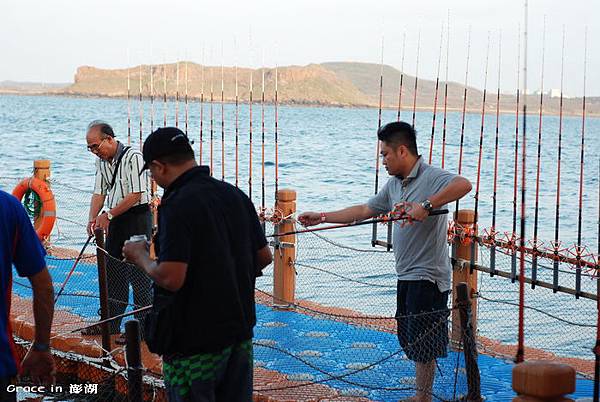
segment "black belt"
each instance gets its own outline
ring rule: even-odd
[[[144,203],[136,206],[134,206],[128,209],[124,214],[129,213],[137,214],[149,212],[150,210],[149,204],[148,203]]]

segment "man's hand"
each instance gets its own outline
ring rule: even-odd
[[[103,229],[106,235],[107,233],[108,235],[108,230],[110,222],[107,213],[102,213],[96,218],[95,223],[95,227],[98,227]]]
[[[142,261],[149,258],[149,249],[150,243],[146,241],[140,241],[134,242],[126,241],[123,247],[122,252],[125,257],[125,260],[138,266],[142,266]]]
[[[395,205],[393,212],[401,216],[405,215],[405,216],[409,217],[401,223],[401,228],[408,224],[411,224],[415,221],[422,221],[429,216],[429,212],[422,207],[421,204],[413,202],[402,202]]]
[[[96,225],[96,219],[93,219],[89,221],[87,225],[87,232],[90,236],[94,234],[94,232]]]
[[[298,216],[298,221],[304,226],[311,226],[316,225],[322,223],[321,213],[315,212],[304,212]]]
[[[30,348],[22,362],[22,374],[30,376],[34,382],[45,384],[53,384],[55,380],[55,376],[56,372],[55,365],[52,355],[49,351],[41,352],[43,351],[36,351]]]

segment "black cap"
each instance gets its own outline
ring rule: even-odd
[[[142,168],[142,172],[147,169],[152,161],[169,155],[193,152],[188,137],[180,129],[173,127],[158,128],[146,138],[143,147],[143,158],[145,163]]]

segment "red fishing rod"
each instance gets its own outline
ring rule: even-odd
[[[546,21],[546,19],[544,15],[542,45],[541,70],[540,97],[539,111],[538,130],[536,181],[535,206],[534,219],[533,248],[535,250],[532,256],[531,287],[535,288],[537,279],[538,257],[537,253],[538,247],[538,232],[539,210],[539,196],[540,184],[541,162],[542,136],[543,114],[544,81],[545,53]]]
[[[202,165],[203,155],[203,131],[204,109],[204,48],[203,46],[202,53],[201,79],[200,109],[200,126],[199,157],[199,164]]]
[[[462,162],[464,142],[465,121],[466,111],[468,84],[469,63],[470,59],[471,37],[471,25],[468,29],[467,54],[465,81],[463,97],[462,120],[461,124],[460,147],[459,151],[458,172],[459,176],[462,172]],[[455,211],[458,212],[459,210],[459,200],[456,200],[456,206]]]
[[[166,60],[164,60],[163,67],[163,127],[167,127],[167,67]]]
[[[139,71],[139,116],[140,120],[139,123],[139,144],[140,150],[142,150],[143,144],[143,106],[142,83],[142,65],[140,62]]]
[[[514,282],[516,278],[516,269],[517,261],[516,244],[514,244],[516,241],[517,209],[518,177],[518,161],[519,139],[519,124],[520,102],[520,83],[521,43],[521,35],[520,24],[518,30],[518,46],[517,69],[517,79],[516,102],[515,138],[514,155],[513,193],[513,208],[511,241],[513,244],[511,255],[511,281]]]
[[[221,98],[220,102],[221,110],[221,157],[222,177],[222,181],[225,181],[225,130],[224,107],[224,71],[223,48],[223,43],[221,43],[222,58],[221,69]]]
[[[371,224],[386,223],[392,223],[401,220],[407,220],[412,221],[412,218],[408,215],[404,214],[399,216],[393,213],[382,217],[363,221],[344,224],[336,224],[318,228],[309,229],[305,229],[294,231],[281,233],[277,233],[270,235],[265,236],[267,237],[279,237],[320,231],[337,229]],[[435,216],[449,213],[447,209],[442,209],[440,210],[434,210],[429,213],[429,216]]]
[[[238,187],[239,185],[239,100],[238,77],[238,70],[237,61],[236,59],[235,68],[235,186]],[[234,40],[235,53],[237,57],[237,46]]]
[[[527,131],[527,87],[528,25],[528,1],[525,0],[524,7],[524,29],[523,40],[524,44],[523,61],[523,93],[524,97],[522,119],[523,117],[522,142],[521,185],[521,205],[520,228],[520,256],[519,279],[519,325],[518,344],[515,362],[520,363],[524,361],[524,318],[525,296],[525,270],[526,248],[526,153],[527,139],[526,135]]]
[[[598,401],[600,396],[600,297],[597,297],[597,321],[596,342],[594,350],[595,358],[594,385],[594,401]],[[600,296],[600,219],[600,179],[598,182],[598,218],[597,239],[596,272],[597,296]],[[599,152],[598,165],[598,177],[600,177],[600,154]]]
[[[261,80],[261,207],[264,212],[266,207],[265,200],[265,110],[264,106],[265,102],[265,82],[264,51],[263,47],[262,57]]]
[[[582,113],[581,142],[580,157],[580,167],[579,190],[579,198],[578,207],[579,205],[578,220],[577,242],[576,251],[576,258],[580,260],[582,253],[582,247],[581,243],[582,235],[582,221],[583,201],[584,179],[584,160],[585,138],[586,103],[586,87],[587,65],[587,26],[585,30],[584,43],[583,84]],[[581,265],[576,265],[576,298],[579,298],[581,290]]]
[[[401,67],[399,85],[398,105],[397,116],[397,121],[400,121],[402,105],[402,96],[403,88],[404,70],[405,51],[406,43],[406,32],[404,32],[403,35],[402,56],[401,61]]]
[[[419,29],[417,45],[416,68],[415,81],[413,99],[412,123],[412,126],[415,127],[416,113],[416,106],[418,87],[419,62],[420,54],[420,48],[421,32]]]
[[[176,94],[175,115],[175,125],[178,129],[179,125],[179,104],[180,100],[179,93],[179,59],[176,63]]]
[[[439,82],[441,62],[443,41],[444,26],[443,22],[440,33],[440,42],[438,58],[437,72],[435,89],[433,109],[432,118],[432,125],[430,145],[429,152],[429,158],[428,163],[431,164],[432,160],[432,155],[433,149],[435,128],[437,109],[438,98]]]
[[[564,66],[565,40],[565,27],[563,24],[562,37],[561,66],[561,82],[559,106],[559,118],[558,141],[557,170],[557,187],[556,196],[555,219],[554,241],[553,248],[553,253],[555,257],[553,264],[553,290],[555,294],[558,290],[559,262],[559,255],[560,245],[559,238],[560,216],[560,196],[561,174],[562,139],[563,105]]]
[[[188,135],[189,113],[188,94],[188,63],[186,59],[185,64],[185,96],[184,100],[185,108],[185,132],[186,138]]]
[[[448,9],[447,33],[446,52],[445,75],[444,103],[443,110],[443,120],[442,143],[441,168],[444,169],[445,165],[445,155],[446,141],[447,119],[447,110],[448,88],[448,82],[449,60],[449,55],[450,33],[450,15]]]
[[[130,85],[130,64],[129,49],[127,55],[128,60],[127,73],[127,133],[128,145],[131,145],[131,108]]]
[[[488,32],[485,69],[481,117],[480,134],[477,170],[476,189],[474,199],[475,199],[474,216],[474,227],[477,227],[478,220],[479,206],[480,182],[484,135],[485,115],[487,88],[489,58],[490,42],[490,33]],[[471,250],[470,267],[471,273],[475,268],[476,244],[474,240],[471,244]]]
[[[150,68],[150,132],[154,132],[154,93],[153,72],[153,66],[151,63]]]
[[[214,137],[214,90],[213,69],[211,66],[210,71],[210,101],[209,105],[210,117],[210,168],[211,176],[214,176],[214,170],[213,161],[214,151],[213,147]]]
[[[498,155],[499,143],[500,99],[501,66],[502,52],[502,31],[499,32],[498,51],[498,69],[497,86],[496,109],[495,141],[494,162],[494,176],[493,183],[492,206],[492,221],[490,231],[491,242],[490,255],[490,273],[491,277],[495,274],[496,246],[495,240],[496,232],[497,190],[498,176]]]
[[[384,38],[382,35],[381,44],[381,54],[380,69],[379,92],[379,98],[378,121],[378,126],[377,133],[381,129],[382,121],[383,95],[383,64]],[[380,145],[379,140],[376,139],[376,153],[375,176],[375,184],[374,193],[377,194],[378,193],[379,171],[380,149]],[[375,223],[372,228],[372,246],[375,246],[377,242],[377,226]]]
[[[275,145],[275,192],[277,195],[278,189],[278,176],[279,178],[278,171],[279,162],[278,155],[278,126],[279,128],[278,119],[278,67],[276,64],[275,69],[275,88],[274,97],[275,105],[274,103],[275,121],[274,133]]]

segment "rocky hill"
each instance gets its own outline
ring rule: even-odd
[[[84,96],[127,97],[127,78],[129,74],[129,92],[132,97],[139,97],[141,77],[141,90],[145,99],[153,93],[156,98],[162,98],[165,93],[171,98],[179,96],[182,100],[187,89],[188,97],[196,99],[203,95],[205,100],[210,99],[211,90],[215,100],[221,100],[221,71],[223,75],[223,96],[226,101],[235,101],[235,85],[236,71],[238,80],[238,98],[240,102],[248,102],[251,84],[253,91],[253,100],[260,101],[264,74],[265,101],[270,102],[274,101],[275,72],[273,68],[255,69],[213,66],[202,66],[195,63],[183,62],[169,64],[136,66],[126,69],[101,69],[89,66],[78,67],[73,85],[50,89],[49,93]],[[342,106],[347,107],[378,107],[381,66],[377,64],[349,62],[332,62],[328,63],[280,67],[278,71],[278,101],[287,104]],[[383,107],[398,108],[400,72],[391,66],[383,65]],[[435,96],[436,81],[419,79],[417,85],[416,110],[432,110]],[[463,110],[464,87],[461,83],[449,82],[447,90],[447,106],[449,110]],[[416,77],[405,74],[403,78],[402,111],[410,114],[413,108]],[[483,92],[479,89],[470,87],[467,91],[467,111],[481,112]],[[581,115],[581,98],[568,98],[563,101],[563,113],[571,115]],[[504,93],[500,98],[500,111],[514,114],[516,106],[516,96]],[[544,114],[557,114],[559,110],[559,98],[544,96]],[[591,116],[600,116],[600,98],[587,98],[586,113]],[[494,88],[487,93],[486,108],[487,113],[495,113],[497,94]],[[537,113],[539,106],[539,95],[527,95],[528,109],[533,113]],[[442,110],[444,102],[445,83],[440,81],[438,91],[438,111]]]

